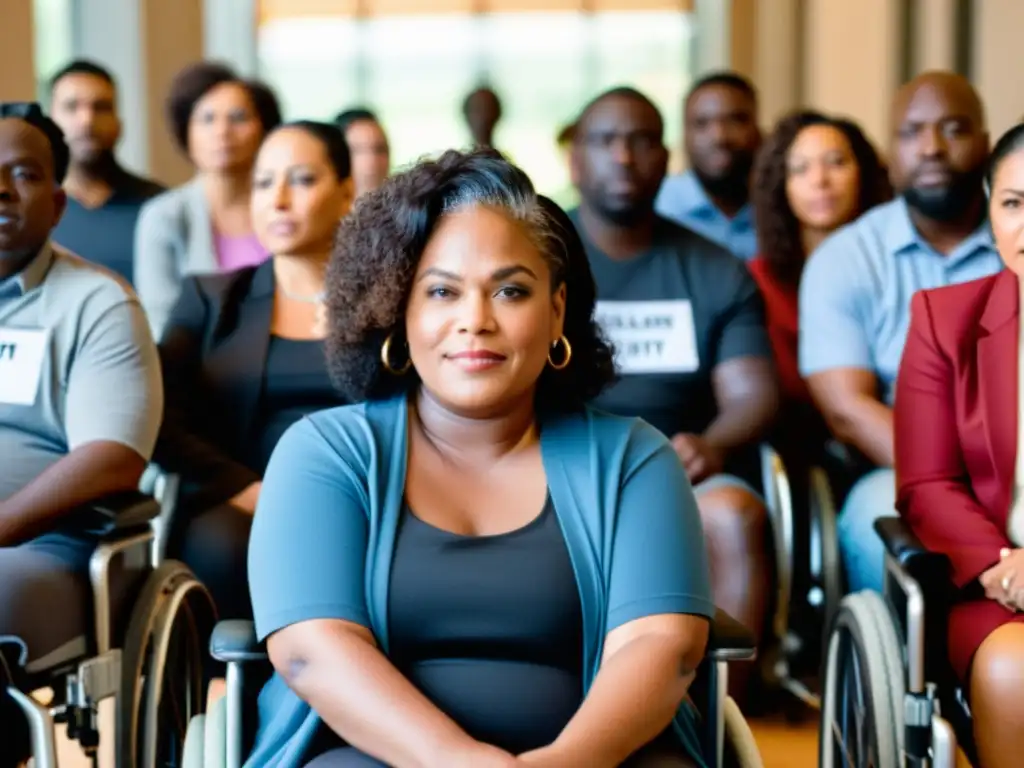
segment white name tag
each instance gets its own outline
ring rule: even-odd
[[[0,327],[0,404],[30,406],[34,405],[41,378],[47,348],[48,335],[46,330],[17,329]]]
[[[687,300],[665,301],[597,301],[596,318],[608,338],[615,345],[615,361],[618,371],[623,374],[688,373],[699,371],[700,364],[691,302]]]

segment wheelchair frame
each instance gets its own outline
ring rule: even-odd
[[[245,760],[245,714],[244,665],[254,662],[267,662],[268,658],[262,645],[257,642],[253,622],[241,620],[220,621],[211,636],[210,648],[211,656],[227,665],[227,689],[224,703],[224,768],[241,768]],[[754,659],[756,655],[753,636],[738,622],[719,609],[713,621],[706,658],[697,674],[707,682],[708,709],[715,717],[705,717],[702,733],[702,744],[709,765],[722,768],[725,755],[725,706],[727,698],[728,666],[729,661],[745,661]],[[196,738],[205,742],[205,749],[210,747],[209,736],[199,733]],[[204,757],[204,765],[214,765]],[[187,761],[183,768],[194,768]],[[197,724],[195,719],[190,725],[190,730]],[[205,728],[205,722],[200,722],[198,728]]]
[[[159,696],[167,649],[179,607],[196,591],[208,603],[212,620],[216,613],[207,591],[193,576],[159,585],[170,588],[170,598],[143,605],[139,599],[151,579],[162,578],[167,535],[171,523],[178,486],[176,476],[156,476],[151,499],[139,493],[126,494],[93,506],[111,521],[113,529],[104,536],[89,559],[89,575],[93,605],[92,643],[85,656],[37,672],[25,673],[32,684],[19,687],[16,680],[6,690],[27,720],[35,768],[57,768],[56,724],[68,723],[68,737],[79,742],[87,756],[96,764],[99,735],[97,725],[98,703],[112,697],[119,703],[114,735],[117,768],[154,768],[156,745],[147,743],[156,739]],[[155,688],[151,688],[145,704],[146,718],[139,718],[140,701],[134,695],[130,713],[122,700],[126,696],[123,661],[124,648],[115,647],[119,618],[129,618],[125,625],[126,645],[132,618],[142,610],[151,614],[155,628],[140,640],[154,643],[156,661],[149,665],[159,669]],[[144,728],[144,759],[141,767],[123,754],[128,750],[137,751],[138,733],[125,734],[122,721],[127,711],[132,725]],[[112,575],[115,563],[119,561],[133,587],[122,595],[114,595]],[[33,697],[30,691],[47,686],[54,690],[56,704],[43,705]]]
[[[807,638],[792,623],[793,608],[798,598],[805,599],[808,607],[820,612],[822,619],[822,631],[826,631],[841,599],[842,572],[839,562],[836,528],[836,509],[827,475],[820,467],[811,467],[806,478],[807,484],[807,537],[809,577],[819,583],[810,586],[805,594],[797,595],[795,575],[797,520],[791,481],[783,460],[771,446],[762,443],[760,451],[762,483],[766,505],[771,523],[776,577],[775,607],[770,625],[775,655],[769,672],[781,688],[812,709],[820,709],[822,699],[801,680],[793,675],[790,663],[796,655],[811,643],[820,644],[820,637]]]
[[[910,564],[915,556],[920,560],[931,558],[934,565],[944,564],[945,558],[927,552],[900,518],[876,521],[875,527],[886,544],[883,596],[893,615],[903,640],[906,690],[903,713],[904,743],[904,757],[907,765],[916,768],[956,768],[957,736],[951,723],[943,718],[938,685],[927,680],[926,609],[925,592],[919,580],[912,574]],[[898,531],[899,536],[916,543],[918,550],[905,557],[906,565],[893,551],[893,534]],[[906,605],[902,615],[898,615],[897,598]]]

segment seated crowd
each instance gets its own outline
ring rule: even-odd
[[[573,122],[568,157],[577,205],[565,212],[492,147],[503,107],[496,93],[481,87],[464,101],[470,151],[450,151],[391,176],[387,133],[368,109],[345,110],[333,122],[283,121],[274,93],[218,64],[198,63],[178,75],[167,101],[170,129],[196,175],[172,191],[126,172],[113,157],[120,130],[114,78],[98,64],[74,61],[51,81],[51,121],[36,104],[0,104],[0,637],[18,641],[26,667],[46,670],[49,656],[89,634],[88,558],[110,524],[88,513],[89,504],[138,486],[149,462],[182,480],[168,547],[210,590],[221,618],[253,619],[276,672],[260,696],[260,728],[249,766],[707,766],[688,689],[703,657],[716,604],[765,641],[773,602],[773,540],[760,469],[760,445],[775,446],[793,478],[839,455],[839,545],[850,590],[882,588],[882,547],[870,526],[898,509],[927,547],[949,556],[959,594],[949,622],[951,664],[968,686],[984,768],[1012,765],[1024,735],[1015,686],[1024,674],[1024,513],[1019,370],[1024,234],[1024,127],[1013,128],[991,151],[981,99],[963,77],[932,71],[903,85],[894,103],[887,164],[853,121],[809,110],[786,115],[762,141],[754,86],[731,72],[700,79],[682,102],[688,172],[670,177],[662,113],[641,91],[621,86],[594,97]],[[21,716],[0,689],[1,767],[21,765],[29,753]],[[729,673],[730,694],[747,710],[764,682],[741,662]]]

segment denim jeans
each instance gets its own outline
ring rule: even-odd
[[[850,491],[844,503],[838,519],[838,538],[850,593],[866,589],[881,592],[884,581],[884,547],[880,538],[873,528],[874,521],[882,517],[896,516],[895,505],[895,474],[891,468],[874,469],[856,482]]]

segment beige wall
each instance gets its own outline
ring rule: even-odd
[[[802,105],[851,116],[863,126],[869,135],[883,150],[889,142],[891,100],[903,74],[903,21],[897,0],[732,0],[732,66],[753,78],[761,93],[763,121],[768,128],[784,112]],[[975,0],[972,39],[972,79],[986,106],[993,139],[1024,117],[1024,92],[1012,52],[1019,47],[1019,30],[1024,28],[1024,0]],[[905,33],[911,44],[909,75],[933,69],[953,69],[956,61],[956,0],[911,0],[913,24]]]
[[[1020,0],[978,0],[974,5],[978,9],[974,24],[975,33],[973,67],[974,80],[985,102],[993,141],[1006,130],[1019,122],[1024,114],[1024,86],[1019,65],[1020,32],[1024,25],[1024,2]]]
[[[149,169],[153,176],[170,185],[181,184],[194,174],[191,165],[174,143],[165,118],[165,102],[169,87],[175,75],[185,66],[203,58],[203,0],[144,0],[140,32],[143,43],[144,88],[143,92],[148,118],[147,132]]]
[[[34,101],[36,92],[34,65],[33,38],[33,0],[1,0],[3,9],[0,13],[0,49],[3,53],[3,67],[0,73],[0,101]]]

